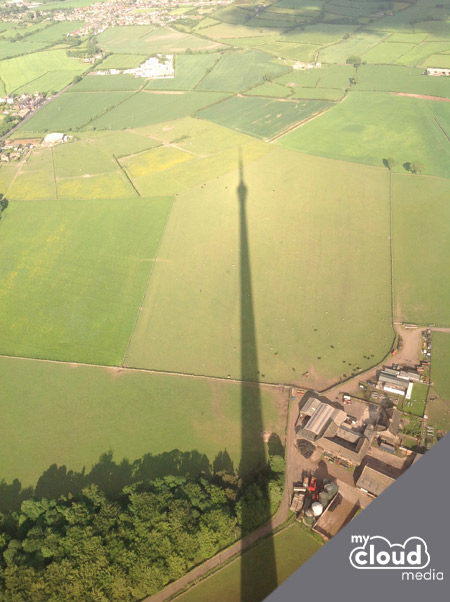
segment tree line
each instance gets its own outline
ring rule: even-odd
[[[249,476],[238,475],[226,451],[219,454],[211,465],[205,456],[196,452],[181,452],[177,450],[156,456],[148,454],[134,463],[114,463],[112,453],[104,454],[89,474],[70,472],[54,466],[33,492],[33,497],[21,500],[20,507],[0,512],[0,601],[5,602],[131,602],[152,594],[268,520],[278,507],[283,495],[285,466],[282,445],[269,456],[269,462],[257,472]],[[40,493],[51,493],[51,486],[67,487],[64,495],[40,497]]]

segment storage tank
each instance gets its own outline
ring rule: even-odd
[[[314,502],[311,507],[312,510],[315,517],[319,517],[322,514],[323,510],[323,505],[319,502]]]
[[[325,507],[326,507],[331,498],[330,497],[329,493],[326,491],[321,491],[323,492],[319,493],[319,500],[321,504]]]
[[[325,489],[326,491],[329,495],[329,500],[337,493],[339,489],[336,483],[330,483],[325,486]]]
[[[313,511],[309,508],[305,511],[304,516],[304,523],[308,526],[312,526],[315,520]]]

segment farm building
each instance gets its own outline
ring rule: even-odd
[[[376,497],[382,493],[388,487],[393,483],[395,479],[382,472],[379,470],[366,465],[363,469],[361,474],[356,482],[356,486],[373,497]]]
[[[405,398],[410,400],[414,383],[420,382],[420,375],[418,371],[407,368],[401,369],[384,368],[380,373],[377,384],[377,388],[387,392],[407,397]]]
[[[45,136],[43,142],[42,141],[42,146],[52,146],[56,144],[61,143],[67,140],[67,136],[64,136],[66,135],[62,133],[58,133],[54,132],[56,133],[50,133]]]
[[[330,404],[320,401],[316,396],[309,396],[301,409],[296,424],[296,434],[310,441],[315,441],[323,435],[332,422],[339,426],[346,418],[346,413],[339,409],[334,407]]]
[[[427,75],[436,76],[450,76],[450,68],[428,68],[426,69],[426,73]]]
[[[174,68],[173,55],[166,55],[164,58],[162,54],[159,54],[148,59],[137,68],[124,70],[124,73],[128,73],[134,75],[134,77],[142,77],[151,79],[174,78],[175,74]]]

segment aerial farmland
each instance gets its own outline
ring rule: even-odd
[[[397,352],[402,323],[433,331],[433,354],[416,417],[441,437],[450,426],[450,288],[443,261],[450,253],[450,0],[431,8],[425,0],[270,0],[267,4],[173,0],[164,4],[103,1],[46,1],[37,11],[0,2],[0,383],[0,512],[15,512],[35,500],[94,496],[91,486],[107,493],[114,504],[124,494],[134,503],[155,491],[140,488],[143,464],[180,501],[211,497],[222,505],[210,522],[201,522],[178,530],[209,535],[192,543],[173,541],[166,557],[146,557],[135,574],[122,558],[118,575],[103,585],[105,599],[130,602],[152,595],[276,515],[283,499],[286,459],[270,445],[274,437],[285,447],[289,440],[290,390],[327,392],[342,384],[350,388]],[[310,532],[293,525],[269,546],[278,558],[280,579],[284,579],[320,546]],[[260,470],[267,480],[268,504],[259,506],[259,522],[246,524],[245,502]],[[140,77],[139,67],[149,60],[173,65],[174,73]],[[59,554],[47,552],[33,568],[35,583],[46,588],[46,559]],[[283,564],[284,549],[304,543],[305,555]],[[70,591],[67,600],[85,602],[90,576],[81,592]],[[244,272],[250,284],[249,315],[244,316]],[[258,594],[257,602],[273,589],[269,578]],[[0,579],[0,597],[15,586]],[[253,354],[253,372],[244,366],[246,354]],[[58,486],[41,488],[54,472]],[[176,452],[177,458],[166,472],[167,456]],[[227,575],[238,574],[238,564],[230,564]],[[266,554],[263,546],[252,551],[255,558]],[[197,599],[208,599],[208,585]],[[8,572],[15,561],[9,550],[8,563]],[[227,574],[217,574],[220,588]],[[230,602],[239,601],[230,589]]]

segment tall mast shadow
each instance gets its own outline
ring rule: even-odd
[[[254,310],[253,303],[249,245],[248,236],[246,207],[248,192],[244,179],[242,157],[239,153],[239,183],[237,192],[240,209],[240,289],[241,303],[241,378],[243,382],[241,386],[241,444],[242,456],[239,473],[245,475],[263,468],[267,463],[263,436],[264,428],[262,416],[261,393],[259,383],[259,373]],[[241,551],[241,602],[258,602],[263,598],[260,592],[263,581],[265,595],[277,587],[276,561],[272,537],[264,542],[264,561],[256,558],[254,554],[244,553],[244,539]],[[258,515],[264,514],[266,524],[271,519],[269,491],[266,479],[259,479],[258,484],[263,498],[243,507],[242,524],[244,534],[250,533],[254,529],[255,521],[256,503],[258,506]]]

